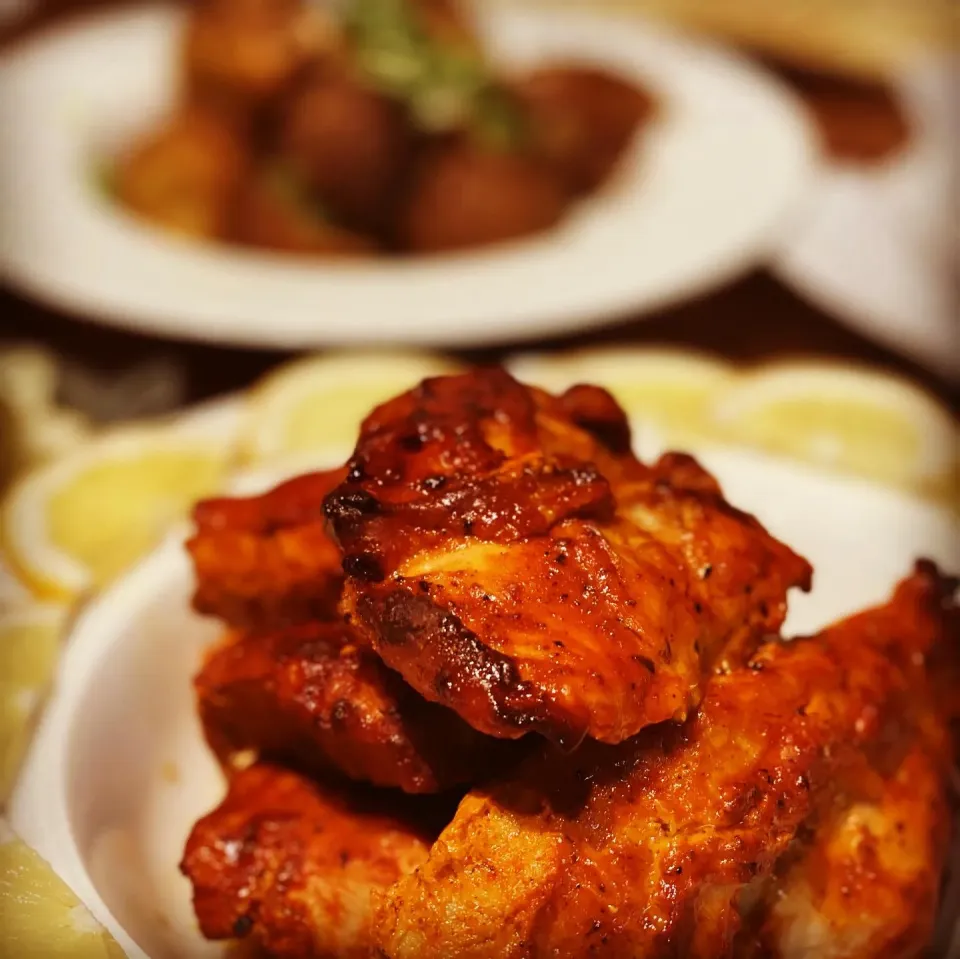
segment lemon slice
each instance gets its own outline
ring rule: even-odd
[[[0,554],[0,618],[8,613],[22,608],[34,602],[32,595],[23,584],[14,571],[4,560]]]
[[[30,734],[41,703],[54,674],[67,615],[66,607],[35,604],[0,616],[0,804],[6,801],[27,746]]]
[[[607,348],[550,356],[519,357],[508,365],[520,379],[557,392],[579,383],[597,384],[609,390],[641,432],[655,431],[662,443],[696,442],[710,430],[709,411],[716,398],[736,379],[736,373],[728,364],[709,355],[692,351],[640,347],[636,348]]]
[[[232,457],[232,444],[218,432],[144,427],[112,434],[71,455],[40,468],[16,482],[0,507],[0,537],[8,562],[39,598],[68,600],[108,582],[157,543],[171,522],[181,516],[196,499],[220,489]]]
[[[77,446],[89,437],[91,429],[87,419],[75,411],[58,408],[55,404],[57,369],[54,357],[39,349],[25,346],[8,348],[0,352],[0,475],[0,486],[9,480],[12,474],[64,453]]]
[[[0,399],[0,487],[4,486],[19,473],[66,454],[75,449],[90,438],[92,431],[84,417],[72,411],[44,408],[31,412],[16,409]]]
[[[880,372],[839,365],[800,362],[770,366],[746,377],[719,400],[712,413],[718,432],[728,440],[917,491],[942,491],[952,485],[957,465],[958,431],[949,413],[927,394],[904,380]]]
[[[42,858],[19,839],[4,822],[0,819],[0,956],[22,959],[123,959],[124,953],[116,942]]]
[[[437,355],[405,352],[384,353],[339,353],[310,357],[290,364],[269,375],[253,392],[251,417],[243,444],[244,454],[251,460],[261,460],[314,450],[336,451],[341,461],[353,450],[361,422],[376,405],[410,388],[424,378],[457,370],[453,361]]]

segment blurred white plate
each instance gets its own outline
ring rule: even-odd
[[[38,732],[10,810],[13,827],[41,852],[114,934],[131,957],[165,959],[224,955],[222,947],[201,940],[191,910],[189,885],[176,869],[186,837],[194,820],[214,806],[224,790],[219,774],[202,740],[191,684],[205,645],[218,634],[218,626],[190,612],[191,570],[179,536],[172,536],[166,545],[90,606],[77,621],[60,667],[57,690]],[[809,558],[816,568],[814,593],[792,598],[789,631],[806,632],[885,597],[917,556],[929,556],[951,571],[960,570],[960,526],[948,513],[861,481],[840,478],[754,454],[715,449],[702,451],[704,462],[718,475],[732,501],[755,512],[771,530]]]
[[[958,184],[956,154],[960,125],[956,111],[957,63],[929,62],[903,74],[896,84],[913,127],[910,145],[900,154],[874,168],[838,164],[826,170],[782,255],[775,262],[774,270],[795,289],[855,329],[910,356],[946,377],[960,377],[960,328],[956,283],[960,252],[960,223],[956,202]]]
[[[535,62],[548,57],[572,57],[604,64],[649,84],[663,103],[663,117],[647,131],[605,194],[581,206],[556,232],[488,252],[401,263],[328,265],[180,242],[115,210],[93,187],[95,160],[164,113],[176,93],[175,52],[183,15],[168,7],[152,7],[88,18],[42,36],[10,53],[0,67],[0,123],[5,141],[0,162],[0,268],[11,282],[45,302],[127,328],[205,340],[293,348],[327,344],[400,342],[454,345],[510,340],[582,328],[625,313],[643,311],[692,295],[750,267],[770,250],[782,220],[803,191],[813,164],[812,138],[803,112],[777,83],[733,54],[678,38],[631,21],[593,15],[498,9],[483,12],[493,48],[506,63]]]

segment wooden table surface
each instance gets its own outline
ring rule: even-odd
[[[599,344],[666,344],[696,347],[742,362],[801,356],[825,357],[863,362],[904,374],[941,396],[957,410],[955,387],[907,359],[846,329],[840,322],[800,298],[770,274],[760,269],[706,296],[642,318],[628,318],[590,335],[520,344],[504,343],[497,349],[466,353],[468,359],[491,360],[515,347],[559,348]],[[202,399],[242,387],[284,358],[286,354],[177,342],[123,332],[98,325],[85,318],[57,313],[26,299],[8,288],[0,291],[0,341],[29,341],[47,344],[68,358],[107,375],[127,369],[147,360],[170,360],[184,371],[187,401]],[[97,0],[53,0],[0,27],[0,48],[13,43],[44,25],[101,1]]]

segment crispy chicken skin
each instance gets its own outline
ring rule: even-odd
[[[323,511],[323,497],[344,478],[341,470],[303,475],[261,496],[246,498],[222,498],[201,502],[194,510],[195,533],[186,545],[194,563],[197,584],[193,606],[201,613],[218,617],[230,625],[247,629],[270,629],[307,621],[338,618],[336,606],[342,583],[339,549],[327,532]]]
[[[356,648],[350,628],[339,623],[297,625],[275,633],[230,636],[212,652],[195,682],[201,720],[211,748],[229,769],[231,757],[251,749],[262,757],[321,775],[332,767],[350,778],[413,793],[433,793],[461,783],[476,783],[490,772],[490,761],[499,757],[501,769],[511,746],[478,734],[449,710],[423,700],[369,651]]]
[[[322,787],[294,773],[260,763],[232,778],[227,796],[220,806],[196,823],[187,843],[181,869],[193,885],[193,905],[203,933],[208,939],[249,939],[281,959],[370,959],[373,949],[371,924],[373,895],[424,861],[433,833],[429,827],[367,807],[353,797]]]
[[[665,719],[683,719],[699,699],[702,673],[735,638],[779,629],[789,587],[809,585],[810,566],[770,536],[756,520],[726,505],[714,480],[689,458],[672,456],[649,468],[632,457],[627,419],[607,392],[578,386],[560,398],[522,385],[499,369],[431,380],[378,408],[365,421],[346,481],[327,498],[326,510],[343,550],[346,583],[342,607],[366,642],[424,697],[452,708],[477,730],[508,739],[536,731],[569,746],[586,736],[615,744]]]
[[[943,742],[946,716],[933,691],[928,664],[957,642],[956,620],[944,615],[956,583],[945,582],[929,564],[922,564],[898,588],[888,605],[855,616],[812,638],[764,643],[746,664],[713,678],[696,717],[684,727],[661,726],[615,748],[590,743],[569,757],[553,753],[532,760],[522,773],[497,788],[469,793],[421,868],[398,881],[386,896],[379,918],[378,941],[382,953],[392,959],[429,955],[435,959],[569,959],[596,956],[632,959],[732,957],[748,895],[762,892],[780,859],[854,798],[859,801],[900,757],[907,777],[919,729],[941,728],[930,739]],[[928,857],[942,828],[943,761],[937,758],[929,814],[936,822],[900,837],[917,856]],[[923,892],[909,903],[916,911],[909,935],[924,943],[933,919],[933,898]],[[936,854],[926,867],[932,875],[939,863]]]

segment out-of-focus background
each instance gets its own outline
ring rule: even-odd
[[[734,360],[755,360],[810,355],[864,362],[901,373],[948,400],[959,354],[955,311],[956,221],[950,215],[952,174],[941,171],[953,135],[949,128],[950,39],[957,17],[948,0],[784,0],[775,4],[746,0],[556,0],[536,5],[548,11],[588,8],[596,16],[606,9],[673,27],[737,49],[788,87],[807,109],[818,136],[823,167],[812,177],[795,207],[778,221],[776,241],[730,276],[691,285],[665,305],[621,310],[600,328],[524,337],[524,346],[549,349],[597,344],[669,343],[709,350]],[[146,333],[121,332],[99,324],[96,308],[71,305],[69,290],[51,297],[39,282],[22,282],[20,276],[0,293],[0,342],[37,342],[55,351],[65,362],[61,390],[64,401],[99,419],[165,412],[186,403],[243,387],[288,355],[285,351],[234,348],[229,342],[188,343]],[[34,37],[115,5],[87,0],[5,0],[0,8],[0,45],[6,57],[15,56]],[[515,344],[508,328],[492,343],[466,354],[471,359],[497,357]],[[18,151],[17,135],[6,127],[3,150],[8,159]]]

